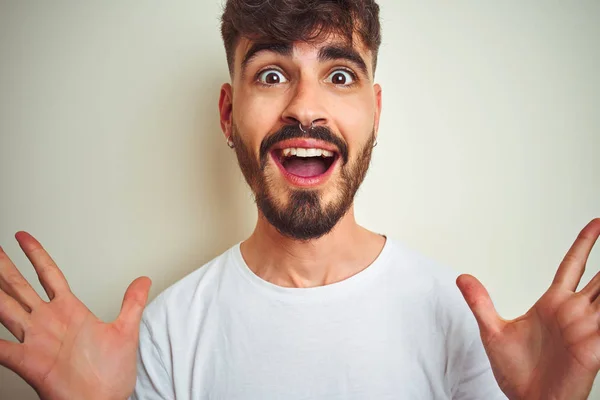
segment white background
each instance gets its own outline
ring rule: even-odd
[[[27,230],[39,238],[65,272],[75,293],[99,316],[107,320],[116,317],[126,285],[138,275],[149,275],[154,281],[151,297],[247,236],[253,227],[256,214],[252,200],[219,128],[217,106],[220,85],[229,79],[219,33],[220,1],[34,1],[0,0],[0,243],[41,293],[41,287],[12,235],[18,230]],[[578,232],[592,218],[600,215],[600,1],[430,2],[381,0],[384,34],[376,80],[383,85],[384,113],[371,171],[356,200],[358,221],[371,229],[402,241],[457,270],[476,274],[488,288],[501,314],[508,319],[524,313],[546,289],[561,259]],[[0,399],[36,399],[36,395],[21,379],[0,366]],[[600,267],[600,251],[595,249],[584,277],[586,283]],[[600,399],[600,389],[591,398]]]

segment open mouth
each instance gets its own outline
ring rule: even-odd
[[[287,147],[272,150],[271,154],[276,163],[286,178],[294,184],[302,186],[312,186],[323,182],[331,173],[339,157],[338,153],[332,149],[328,150],[316,147]]]
[[[326,150],[315,148],[288,148],[275,151],[276,155],[282,167],[289,173],[296,176],[304,178],[310,178],[319,176],[325,174],[332,166],[336,158],[336,153]]]

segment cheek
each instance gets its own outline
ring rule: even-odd
[[[362,148],[373,132],[375,115],[375,108],[374,103],[370,98],[360,97],[344,103],[339,102],[336,108],[336,125],[339,130],[348,144],[350,152],[350,159],[355,158],[357,152]]]
[[[361,96],[348,103],[348,108],[345,114],[344,120],[347,121],[347,125],[356,127],[356,131],[361,133],[365,131],[365,127],[370,132],[374,124],[375,110],[375,103],[372,96]]]
[[[261,143],[265,136],[277,129],[281,114],[278,107],[275,99],[257,96],[247,97],[241,97],[234,103],[233,114],[233,118],[244,141],[255,151],[259,148]]]

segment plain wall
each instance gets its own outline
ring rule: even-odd
[[[28,230],[44,244],[66,275],[74,292],[100,317],[107,320],[117,315],[125,288],[136,276],[147,275],[154,281],[151,297],[247,236],[254,226],[256,211],[249,192],[219,128],[217,105],[220,85],[229,79],[219,32],[220,1],[20,1],[0,0],[0,243],[42,294],[34,273],[13,237],[17,230]],[[548,286],[561,259],[581,228],[600,213],[600,1],[436,2],[381,0],[384,37],[376,79],[383,87],[383,117],[371,169],[356,201],[358,222],[373,230],[402,241],[458,271],[474,273],[487,286],[501,315],[511,319],[527,311]],[[34,392],[14,374],[0,367],[0,399],[36,399]],[[583,279],[587,282],[600,267],[600,251],[595,249]],[[0,328],[0,337],[9,338],[8,332]],[[590,397],[600,399],[600,390]]]

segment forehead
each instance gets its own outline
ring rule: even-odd
[[[327,61],[337,59],[344,59],[348,61],[353,62],[360,68],[364,70],[365,75],[372,77],[373,57],[372,51],[365,46],[363,42],[356,37],[352,42],[340,35],[331,34],[324,37],[318,38],[309,42],[301,41],[290,43],[265,40],[258,38],[241,37],[237,44],[235,52],[235,71],[241,71],[247,64],[260,57],[267,54],[276,54],[280,56],[292,59],[316,59],[320,61]]]

